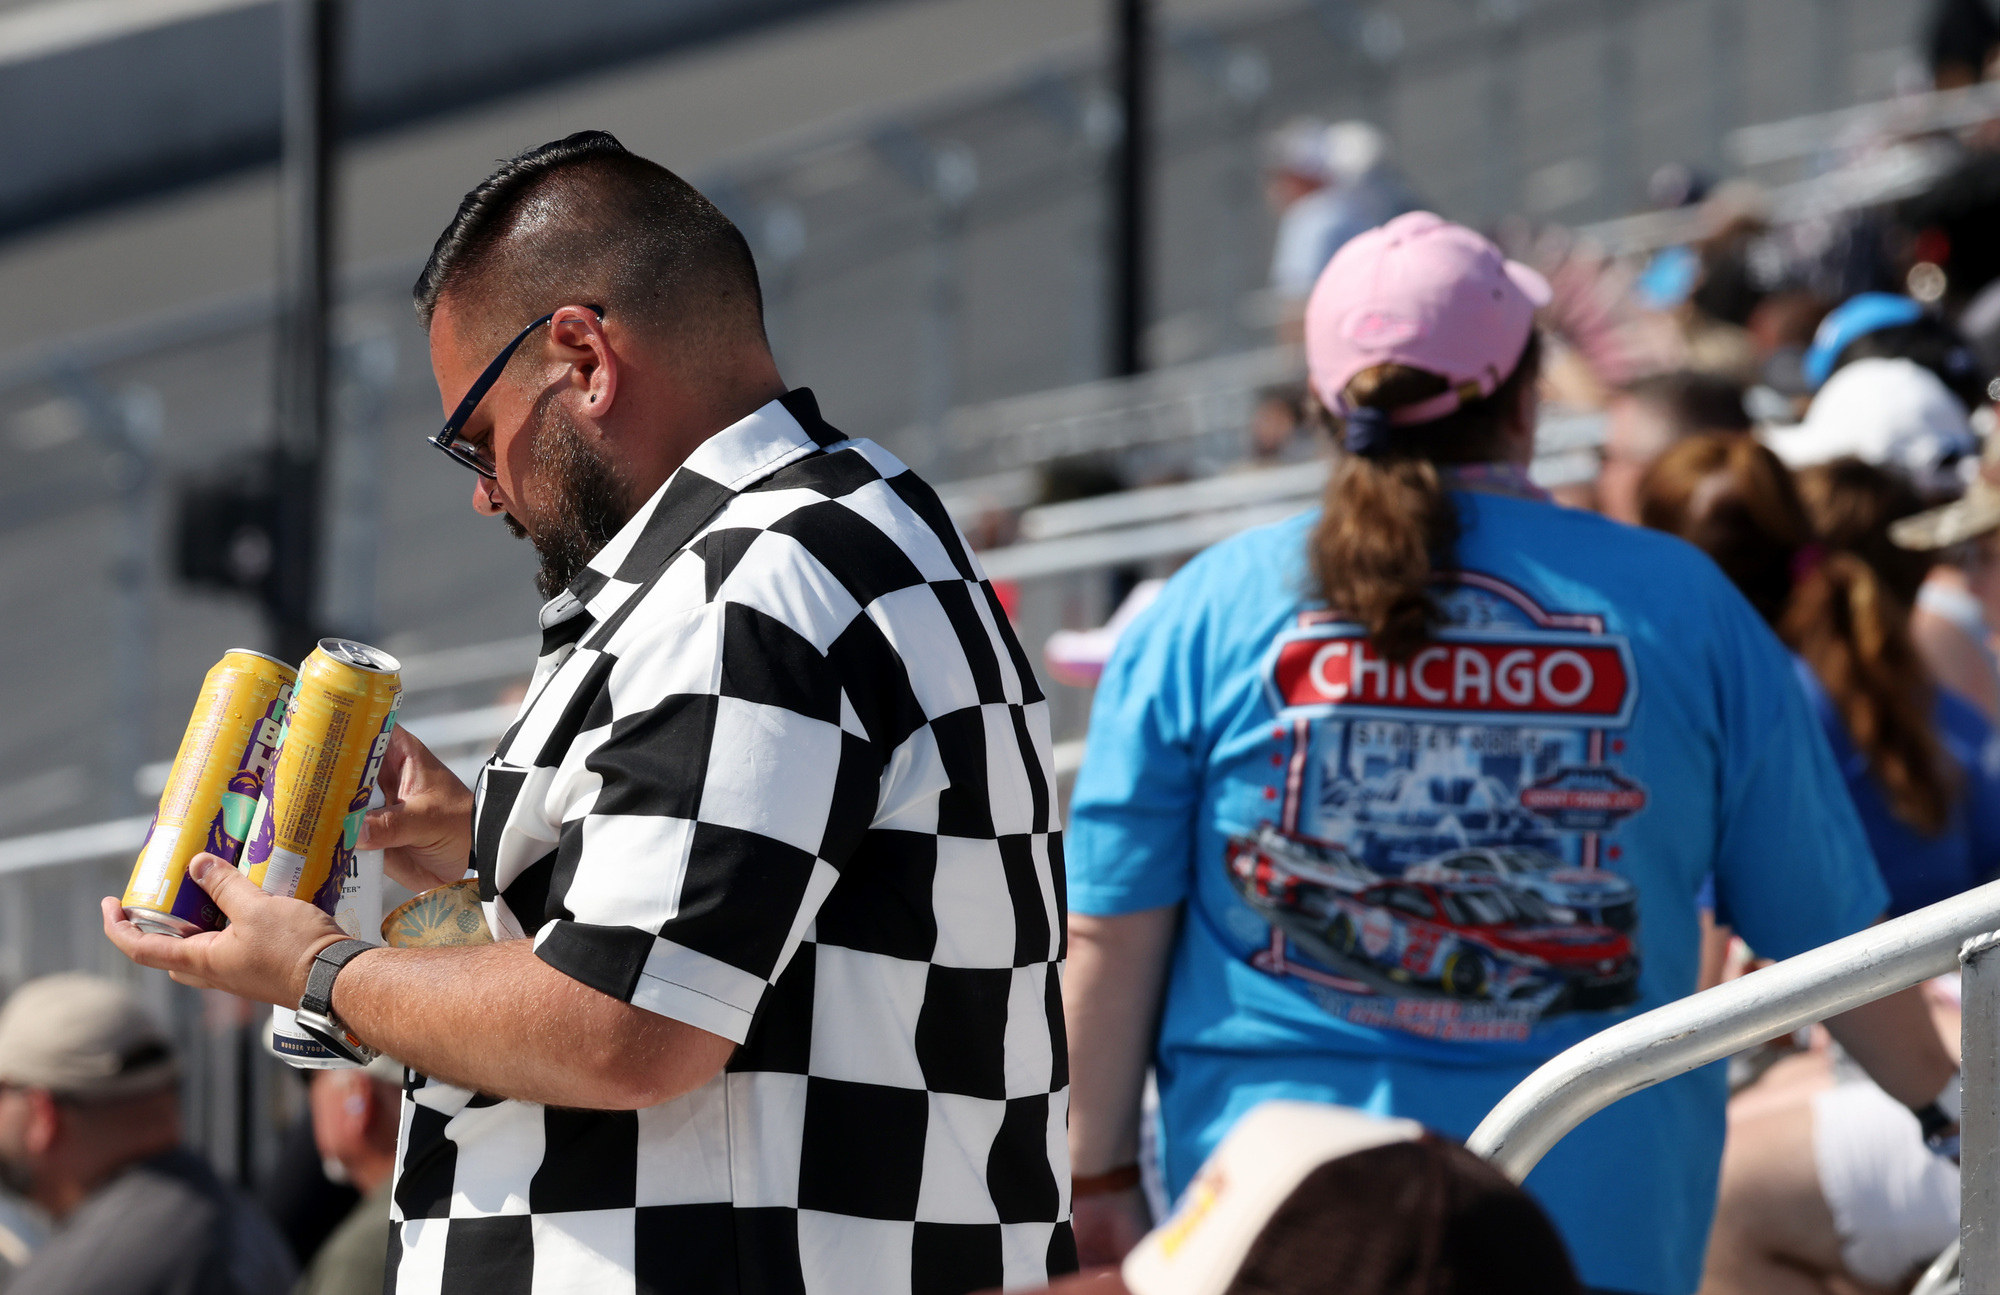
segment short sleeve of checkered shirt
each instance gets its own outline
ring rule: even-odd
[[[559,1144],[547,1110],[509,1101],[540,1129],[526,1174],[536,1272],[544,1234],[570,1214],[615,1208],[634,1238],[616,1266],[642,1289],[679,1289],[691,1262],[716,1291],[962,1291],[1039,1281],[1075,1266],[1068,1217],[1066,1048],[1060,1006],[1064,879],[1053,805],[1046,703],[995,594],[932,491],[885,451],[827,429],[803,392],[707,444],[573,585],[576,609],[554,608],[534,692],[482,778],[475,858],[495,928],[533,938],[542,960],[595,989],[742,1044],[723,1077],[604,1136],[579,1128],[610,1117],[569,1111]],[[405,1197],[417,1164],[407,1146],[397,1192],[399,1220],[440,1210]],[[606,1155],[620,1168],[610,1195],[588,1161]],[[454,1143],[450,1191],[461,1194],[465,1147]],[[399,1223],[403,1271],[413,1268],[410,1227]],[[507,1122],[472,1098],[482,1128]]]

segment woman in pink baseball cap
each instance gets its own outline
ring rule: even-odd
[[[1551,298],[1548,284],[1536,271],[1507,259],[1483,236],[1430,213],[1417,211],[1359,236],[1329,264],[1308,300],[1304,326],[1311,384],[1323,407],[1342,423],[1345,453],[1335,465],[1329,499],[1337,501],[1313,540],[1313,570],[1327,601],[1358,617],[1387,655],[1402,660],[1425,638],[1435,617],[1430,588],[1433,560],[1452,552],[1460,522],[1446,491],[1451,467],[1476,469],[1485,484],[1537,498],[1524,466],[1531,458],[1540,349],[1533,312]]]
[[[1697,896],[1712,882],[1718,908],[1762,955],[1785,958],[1852,932],[1879,917],[1888,899],[1841,777],[1784,649],[1728,580],[1692,545],[1552,504],[1530,479],[1543,280],[1470,229],[1414,212],[1351,240],[1321,274],[1304,318],[1309,376],[1340,441],[1322,509],[1218,543],[1185,566],[1125,632],[1102,675],[1065,841],[1071,918],[1065,997],[1075,1232],[1085,1264],[1116,1259],[1147,1223],[1137,1166],[1144,1078],[1156,1078],[1159,1188],[1177,1197],[1241,1112],[1273,1097],[1366,1107],[1460,1137],[1538,1064],[1614,1022],[1694,991],[1701,948]],[[1721,1150],[1726,1080],[1714,1067],[1627,1097],[1556,1146],[1527,1183],[1561,1228],[1587,1286],[1637,1295],[1689,1295],[1699,1284]],[[1948,1124],[1958,1080],[1917,999],[1902,995],[1829,1023],[1850,1051],[1895,1098]]]

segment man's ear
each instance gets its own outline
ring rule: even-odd
[[[569,363],[568,384],[581,399],[582,413],[599,420],[608,414],[617,397],[622,364],[602,319],[588,306],[564,306],[555,312],[550,324],[550,342]]]
[[[31,1155],[43,1156],[59,1139],[66,1113],[51,1092],[44,1089],[29,1089],[24,1092],[30,1109],[23,1136],[26,1148]]]

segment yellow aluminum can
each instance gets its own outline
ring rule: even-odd
[[[287,713],[274,768],[261,796],[241,867],[266,892],[308,900],[332,915],[336,910],[344,881],[355,868],[358,834],[395,722],[401,695],[399,662],[384,651],[350,640],[329,637],[303,662]]]
[[[143,929],[179,937],[220,928],[225,920],[201,887],[186,877],[187,865],[194,855],[204,851],[237,863],[271,767],[298,671],[281,661],[248,649],[232,649],[207,673],[151,825],[122,900],[128,917]]]

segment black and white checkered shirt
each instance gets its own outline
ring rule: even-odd
[[[542,960],[602,992],[739,1042],[725,1073],[689,1095],[637,1113],[569,1110],[494,1099],[416,1076],[404,1103],[391,1255],[397,1295],[701,1292],[941,1295],[1040,1282],[1076,1266],[1069,1219],[1066,1047],[1059,998],[1065,879],[1054,813],[1047,705],[992,589],[932,490],[881,448],[834,432],[800,389],[706,441],[543,615],[544,644],[527,701],[481,777],[473,853],[490,922],[501,939],[531,937]]]

